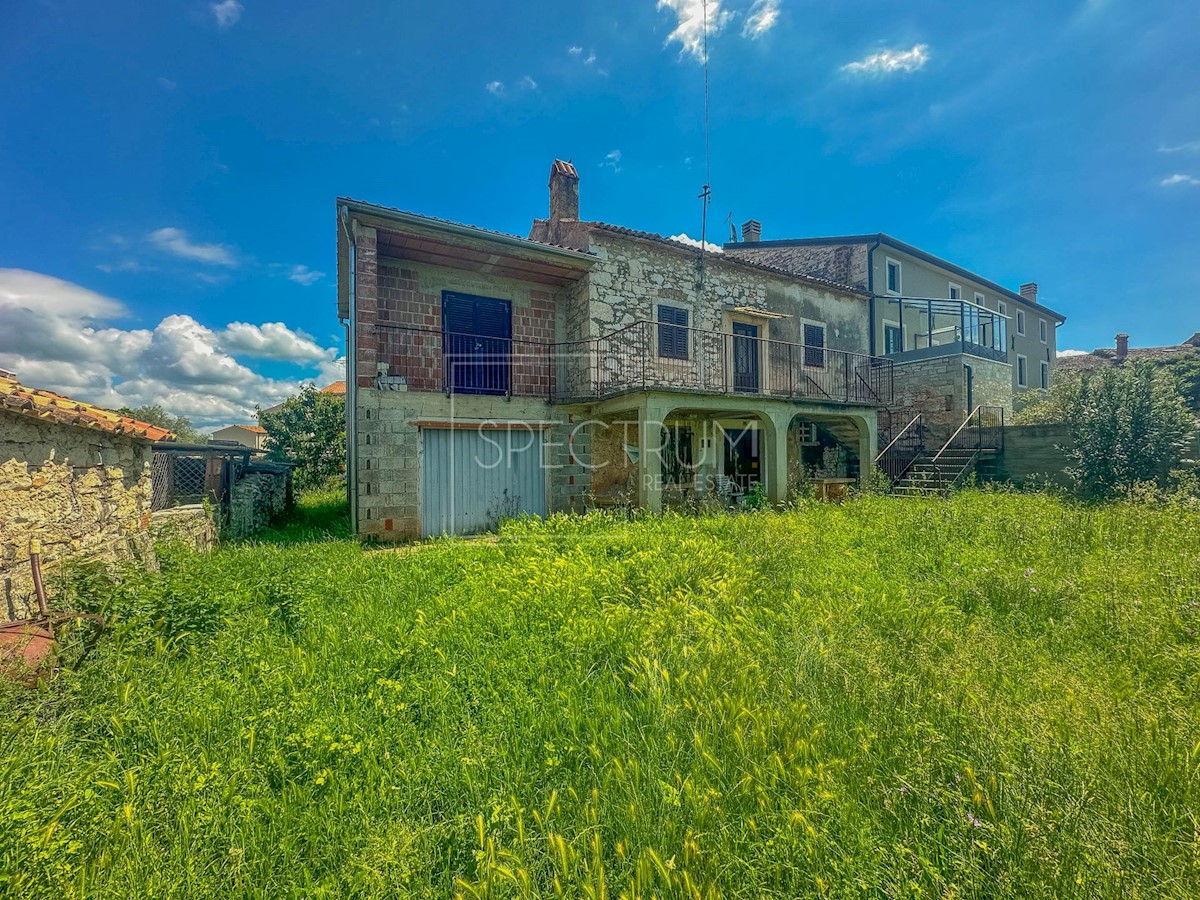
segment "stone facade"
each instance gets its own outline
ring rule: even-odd
[[[653,509],[661,507],[661,468],[648,466],[667,416],[681,417],[698,428],[734,419],[759,421],[764,439],[763,479],[773,499],[784,499],[786,437],[793,415],[845,417],[854,458],[869,458],[876,445],[876,414],[869,406],[834,402],[876,370],[864,359],[837,355],[838,366],[802,361],[794,346],[805,342],[805,325],[822,326],[827,350],[866,354],[870,344],[868,300],[864,292],[727,258],[646,233],[569,218],[535,221],[529,242],[436,221],[370,208],[344,220],[339,231],[339,309],[350,311],[350,287],[354,287],[355,389],[350,418],[353,505],[358,533],[383,541],[421,536],[425,430],[471,427],[537,429],[543,443],[547,511],[581,510],[591,503],[623,495]],[[442,301],[446,291],[504,300],[512,304],[512,338],[506,396],[447,392],[442,343]],[[732,391],[729,336],[736,321],[758,327],[762,381],[751,394]],[[687,311],[687,326],[699,332],[692,357],[682,365],[659,352],[655,326],[632,327],[658,321],[660,303]],[[820,385],[820,402],[791,403],[795,384],[770,381],[786,367],[790,377]],[[769,343],[784,350],[786,362],[767,356]],[[866,262],[850,253],[845,264],[861,270]],[[647,448],[635,465],[626,447]],[[808,374],[793,375],[789,346],[797,362]],[[679,371],[680,384],[662,377],[665,370]],[[713,454],[710,475],[719,469],[724,456]],[[655,387],[647,388],[646,368],[654,369]],[[714,382],[696,383],[698,370]]]
[[[35,609],[29,565],[30,539],[41,541],[43,566],[49,572],[70,559],[153,558],[147,529],[151,498],[151,442],[43,420],[0,410],[0,589],[3,601],[0,612],[6,620],[28,618]]]
[[[946,440],[964,420],[971,410],[968,406],[966,365],[970,366],[973,372],[971,402],[976,406],[1004,407],[1006,417],[1012,413],[1011,365],[1004,363],[959,355],[896,363],[893,368],[894,401],[891,407],[893,429],[900,429],[919,413],[925,426],[928,440],[934,442]]]

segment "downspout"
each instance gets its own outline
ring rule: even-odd
[[[876,320],[876,298],[874,288],[874,270],[873,257],[874,251],[881,246],[882,242],[878,237],[868,250],[868,283],[867,287],[869,294],[869,353],[872,357],[877,355]]]
[[[358,512],[357,477],[357,328],[356,273],[357,251],[352,228],[349,223],[348,208],[343,205],[339,211],[339,220],[348,241],[348,319],[346,323],[347,355],[346,369],[347,375],[346,410],[347,495],[349,503],[352,531],[357,536],[359,520]]]

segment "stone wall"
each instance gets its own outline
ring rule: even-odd
[[[291,503],[291,470],[289,466],[257,463],[232,486],[227,520],[221,528],[221,538],[225,540],[236,540],[248,537],[269,524],[288,509]]]
[[[40,539],[44,569],[50,573],[69,560],[135,558],[154,559],[147,529],[151,496],[151,444],[90,429],[47,422],[0,411],[0,617],[6,620],[26,618],[36,609],[28,563],[30,539]]]
[[[149,531],[155,543],[181,543],[198,552],[207,553],[216,546],[218,536],[217,526],[208,508],[200,504],[193,504],[152,511],[150,516]]]
[[[1070,463],[1067,453],[1074,446],[1068,425],[1057,423],[1049,424],[1009,426],[1004,431],[1005,451],[981,465],[980,475],[983,480],[1006,482],[1020,487],[1050,485],[1069,488],[1072,482],[1065,472]],[[1185,458],[1195,460],[1200,458],[1200,436],[1198,434]],[[1170,472],[1162,470],[1147,477],[1166,477]]]
[[[591,231],[591,251],[602,260],[587,276],[590,292],[587,333],[591,338],[609,334],[640,320],[656,321],[658,302],[688,309],[690,326],[704,330],[729,332],[732,309],[760,310],[769,316],[764,336],[781,341],[802,343],[802,320],[825,323],[827,347],[866,353],[869,346],[869,312],[866,297],[834,291],[741,265],[712,254],[706,256],[702,270],[696,254],[685,247],[598,230]]]
[[[965,364],[971,366],[973,373],[973,405],[1003,407],[1008,415],[1012,412],[1011,368],[1008,364],[972,357],[954,355],[913,361],[895,363],[893,370],[894,386],[894,401],[891,407],[893,429],[900,429],[919,413],[923,416],[928,443],[946,440],[968,415]]]

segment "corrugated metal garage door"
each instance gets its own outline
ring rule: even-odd
[[[521,429],[462,429],[422,428],[421,501],[423,536],[473,533],[495,528],[500,519],[525,513],[545,516],[546,510],[545,472],[542,467],[543,441],[540,431]]]

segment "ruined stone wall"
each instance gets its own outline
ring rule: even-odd
[[[150,535],[155,543],[181,543],[198,552],[206,553],[215,548],[218,538],[218,529],[210,509],[201,504],[191,504],[152,511],[150,515],[149,526]]]
[[[68,560],[132,558],[153,558],[147,527],[151,497],[151,444],[83,428],[40,421],[7,412],[0,412],[0,618],[6,620],[28,618],[36,608],[28,561],[31,538],[41,540],[43,568],[50,574]]]
[[[688,308],[691,327],[713,331],[728,331],[731,311],[736,307],[772,314],[763,336],[784,341],[802,343],[802,320],[825,323],[828,348],[864,352],[869,348],[869,308],[865,297],[821,288],[723,260],[718,254],[707,254],[702,269],[695,253],[658,242],[593,230],[591,251],[602,260],[587,276],[590,292],[588,329],[591,337],[607,335],[640,320],[656,321],[658,302]]]
[[[291,500],[290,467],[281,466],[273,471],[255,471],[247,473],[235,483],[231,490],[228,519],[221,529],[221,538],[227,540],[243,539],[266,527],[278,516],[287,510]]]

